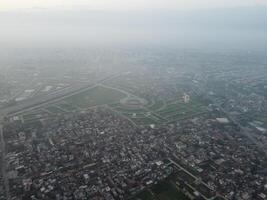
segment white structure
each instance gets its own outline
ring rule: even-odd
[[[183,98],[184,103],[189,103],[190,99],[190,96],[188,94],[184,93]]]
[[[229,123],[229,120],[226,118],[216,118],[217,122],[222,123],[220,124],[225,124]]]

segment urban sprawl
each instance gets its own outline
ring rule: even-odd
[[[24,72],[26,77],[18,79],[15,73],[0,80],[7,80],[0,87],[1,125],[0,123],[1,154],[0,199],[16,200],[29,199],[34,200],[49,199],[62,200],[173,200],[177,199],[186,200],[267,200],[267,77],[266,58],[257,56],[252,53],[235,54],[213,53],[200,54],[194,51],[171,53],[167,51],[154,51],[143,53],[135,51],[92,54],[97,58],[89,63],[81,62],[79,70],[71,71],[67,66],[63,74],[53,73],[54,68],[49,69],[49,78],[41,80],[44,76],[42,69],[29,67],[32,63],[25,64]],[[87,65],[99,66],[102,62],[102,67],[86,69]],[[114,67],[103,69],[110,64]],[[5,68],[7,75],[9,69]],[[252,71],[251,65],[255,66]]]

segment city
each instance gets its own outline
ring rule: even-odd
[[[85,0],[0,0],[0,200],[267,200],[267,14],[267,0]]]
[[[108,74],[104,76],[95,76],[97,80],[80,88],[69,89],[57,96],[53,91],[42,101],[43,95],[36,93],[36,97],[28,97],[28,101],[22,100],[5,107],[1,112],[6,114],[2,120],[2,184],[2,199],[26,199],[148,199],[161,198],[174,199],[170,196],[174,191],[184,199],[266,199],[267,184],[266,173],[267,165],[266,152],[266,123],[265,118],[267,103],[265,93],[255,88],[267,85],[266,69],[261,67],[261,61],[266,63],[266,59],[259,60],[259,70],[248,78],[244,79],[246,73],[251,73],[249,69],[242,68],[242,74],[232,72],[231,75],[236,76],[235,82],[229,82],[230,76],[222,70],[214,75],[216,69],[211,62],[210,67],[198,72],[195,66],[190,66],[193,60],[181,62],[171,58],[167,63],[168,67],[161,67],[160,62],[143,65],[147,58],[141,56],[139,70],[133,71],[128,67],[116,74]],[[165,55],[154,53],[153,57],[164,62]],[[168,193],[161,191],[166,185],[173,190]],[[245,80],[246,88],[236,91]],[[184,56],[193,57],[191,52]],[[198,64],[204,58],[198,57]],[[188,68],[179,67],[187,64]],[[214,85],[210,82],[221,82]],[[178,55],[168,55],[173,58]],[[254,59],[252,54],[248,59]]]

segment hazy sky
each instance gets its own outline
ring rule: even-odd
[[[119,10],[152,9],[160,9],[183,10],[203,8],[225,7],[248,6],[252,6],[267,5],[267,0],[0,0],[0,10],[18,10],[41,9],[68,9],[81,8],[101,10]]]
[[[175,45],[181,47],[204,47],[209,46],[217,48],[267,48],[267,0],[0,0],[0,21],[0,48],[9,47],[15,47],[31,45],[40,46],[44,45],[51,46],[67,45],[71,47],[74,45],[82,45],[89,46],[93,44],[97,44],[146,45]]]

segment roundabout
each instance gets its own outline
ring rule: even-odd
[[[144,99],[130,96],[128,97],[127,97],[121,100],[120,101],[121,106],[125,107],[123,108],[132,109],[138,109],[142,108],[148,104],[148,101]]]

